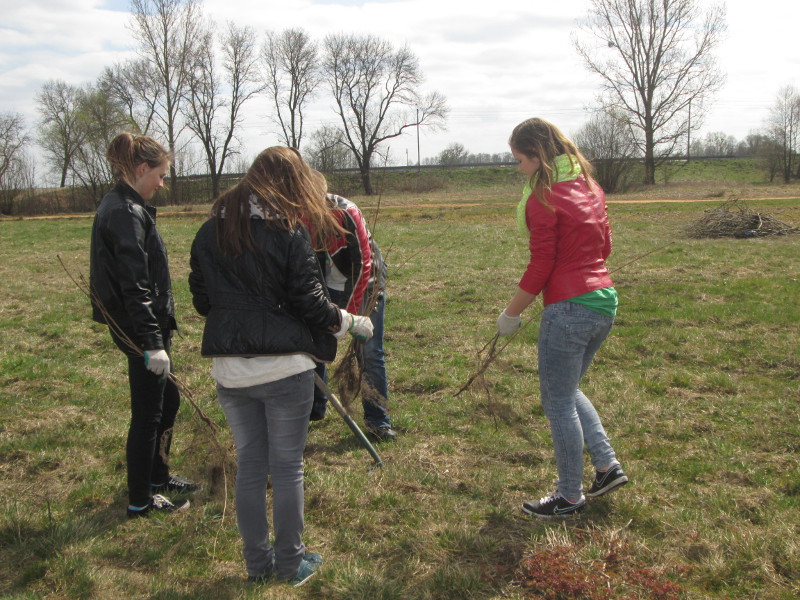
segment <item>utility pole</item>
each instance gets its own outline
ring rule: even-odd
[[[691,99],[688,106],[688,116],[687,139],[687,163],[690,159],[690,149],[691,127]]]
[[[417,141],[417,146],[418,160],[417,164],[418,170],[419,172],[421,164],[420,151],[420,136],[419,129],[420,131],[419,118],[419,110],[417,107],[416,114],[416,119]]]

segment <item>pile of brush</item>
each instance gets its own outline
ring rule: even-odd
[[[725,237],[744,238],[794,234],[800,232],[799,229],[766,214],[750,209],[741,199],[733,198],[714,208],[704,211],[703,215],[687,228],[686,233],[690,238],[721,238]]]

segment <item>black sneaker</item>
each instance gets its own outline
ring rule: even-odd
[[[167,482],[160,484],[154,484],[151,486],[154,494],[165,492],[172,492],[177,494],[190,493],[195,492],[199,487],[198,485],[190,481],[175,475],[170,475]]]
[[[310,417],[310,421],[319,421],[325,419],[327,403],[317,403],[315,402],[312,406]]]
[[[537,502],[531,501],[523,503],[522,510],[527,514],[531,514],[540,518],[569,518],[583,510],[585,506],[585,499],[582,495],[578,502],[573,503],[563,498],[557,491],[541,499]]]
[[[153,512],[171,513],[185,510],[189,508],[190,504],[188,500],[182,500],[173,503],[162,495],[154,495],[151,500],[150,504],[145,508],[141,510],[134,510],[128,507],[127,512],[128,518],[148,517]]]
[[[619,465],[615,465],[604,472],[597,472],[595,479],[586,495],[592,498],[600,496],[614,489],[623,485],[628,482],[628,478]]]
[[[396,440],[398,433],[389,426],[373,427],[367,426],[367,433],[375,440],[379,442]]]

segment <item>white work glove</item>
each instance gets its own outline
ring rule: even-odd
[[[509,336],[515,333],[521,326],[521,316],[512,317],[507,315],[504,309],[498,318],[497,323],[498,334],[501,336]]]
[[[165,350],[161,349],[157,350],[144,350],[144,360],[146,368],[155,374],[160,376],[169,372],[170,364],[170,359]]]
[[[357,340],[364,342],[368,341],[373,335],[373,324],[368,316],[364,316],[349,314],[351,321],[347,331]]]

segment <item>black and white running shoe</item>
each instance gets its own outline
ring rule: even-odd
[[[597,471],[595,479],[586,495],[592,498],[598,497],[623,485],[628,482],[628,478],[619,465],[615,465],[602,473]]]
[[[555,518],[569,518],[582,511],[585,506],[585,499],[583,496],[575,503],[569,501],[560,495],[557,490],[551,494],[542,498],[538,502],[532,501],[524,502],[522,506],[522,511],[540,518],[550,519]]]

